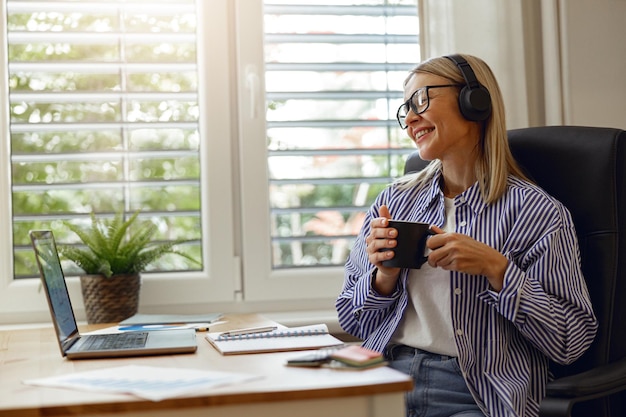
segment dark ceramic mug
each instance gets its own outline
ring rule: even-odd
[[[389,267],[396,267],[418,269],[427,261],[427,256],[425,256],[427,238],[436,233],[431,230],[429,223],[393,220],[389,220],[389,227],[396,229],[398,234],[396,238],[397,244],[394,248],[390,248],[382,249],[382,251],[393,251],[395,255],[392,259],[383,261],[382,265]]]

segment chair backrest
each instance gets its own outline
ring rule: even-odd
[[[626,332],[623,326],[626,321],[626,301],[620,298],[626,294],[626,132],[618,129],[589,127],[561,126],[549,126],[510,130],[508,134],[511,151],[528,176],[567,207],[572,214],[581,250],[582,266],[596,315],[599,321],[599,330],[592,346],[581,359],[567,367],[553,367],[557,376],[575,373],[615,361],[626,356]],[[404,172],[412,172],[422,168],[427,164],[414,152],[407,160]]]

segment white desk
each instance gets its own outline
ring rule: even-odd
[[[348,417],[363,416],[404,417],[404,392],[411,389],[412,383],[408,376],[386,367],[362,371],[343,371],[328,369],[309,369],[284,366],[286,359],[303,353],[299,352],[222,356],[204,340],[204,333],[198,333],[198,351],[194,354],[117,359],[81,360],[71,361],[61,357],[52,327],[43,329],[13,330],[0,332],[0,415],[4,417],[109,416],[123,414],[129,416],[169,416],[184,417],[188,416],[231,417],[235,416],[310,417]],[[93,393],[66,389],[35,387],[22,384],[23,380],[131,364],[249,373],[263,378],[240,384],[216,388],[198,396],[153,402],[128,395]],[[217,331],[272,323],[257,315],[226,316],[227,323],[210,330]]]

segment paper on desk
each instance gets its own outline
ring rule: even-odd
[[[190,369],[130,365],[120,367],[68,374],[46,378],[27,380],[23,381],[23,384],[49,387],[68,388],[72,389],[98,392],[132,394],[145,399],[156,401],[205,392],[213,387],[234,384],[260,378],[255,375]]]

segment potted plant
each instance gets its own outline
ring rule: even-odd
[[[68,245],[59,245],[59,251],[61,256],[77,265],[84,273],[80,278],[82,291],[88,323],[111,323],[118,322],[135,314],[138,309],[141,280],[140,274],[150,264],[166,254],[175,254],[197,263],[195,259],[175,248],[186,240],[180,240],[164,243],[152,242],[158,226],[149,221],[135,223],[139,214],[138,210],[125,221],[123,212],[118,212],[112,220],[98,219],[93,211],[91,215],[91,226],[82,227],[66,222],[66,226],[79,237],[82,246]]]

